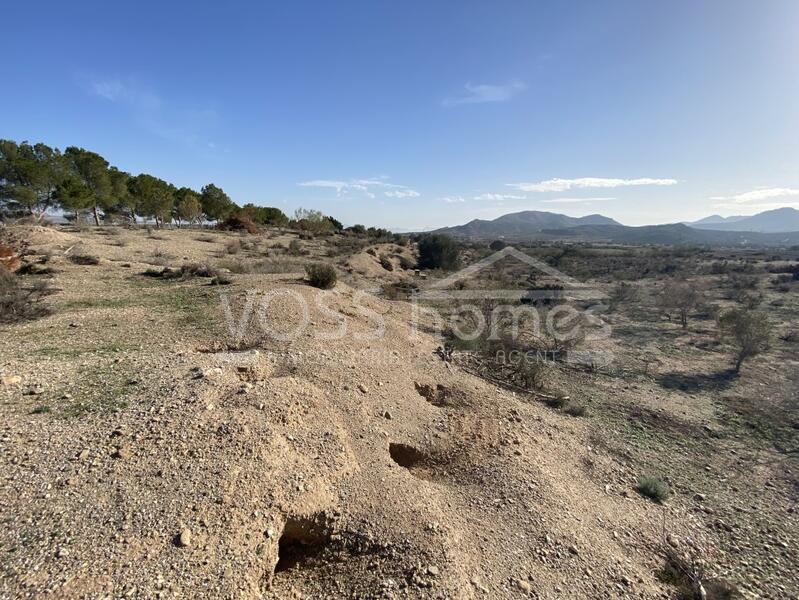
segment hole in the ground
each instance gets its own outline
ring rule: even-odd
[[[318,518],[289,517],[286,522],[278,544],[278,559],[273,572],[278,573],[296,568],[322,554],[329,544],[331,533],[329,528]]]
[[[416,391],[429,402],[435,406],[441,407],[447,405],[447,400],[451,394],[449,389],[442,384],[438,384],[434,387],[431,385],[416,383],[415,384]]]
[[[398,443],[391,443],[389,446],[389,452],[393,461],[404,468],[411,469],[427,461],[427,456],[423,453],[410,445]]]

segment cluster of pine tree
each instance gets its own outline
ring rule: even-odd
[[[138,217],[154,221],[157,226],[172,222],[177,224],[207,221],[222,221],[236,214],[245,213],[254,222],[266,225],[285,225],[289,220],[280,209],[249,204],[239,208],[222,189],[211,183],[205,186],[198,192],[186,187],[179,188],[168,182],[151,175],[143,173],[134,176],[113,166],[99,154],[77,147],[68,147],[62,152],[45,144],[0,140],[0,218],[27,216],[39,221],[50,211],[61,209],[68,218],[89,214],[97,225],[104,221],[126,220],[132,222]]]

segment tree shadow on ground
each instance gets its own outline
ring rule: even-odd
[[[714,373],[689,374],[678,372],[671,372],[660,375],[657,379],[658,384],[665,389],[682,391],[686,393],[693,394],[703,392],[716,392],[728,389],[736,379],[737,375],[734,369],[727,369]]]

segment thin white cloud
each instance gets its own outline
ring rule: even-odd
[[[375,198],[375,190],[382,190],[386,197],[395,198],[414,198],[420,196],[419,192],[406,186],[387,182],[385,177],[378,178],[339,180],[332,180],[322,179],[300,182],[296,185],[303,187],[310,187],[334,189],[339,197],[353,192],[360,193],[370,198]]]
[[[546,203],[562,203],[566,204],[571,203],[588,203],[595,202],[608,201],[615,200],[615,197],[595,197],[575,198],[571,198],[565,197],[563,198],[555,198],[551,199],[541,200],[541,202]]]
[[[746,204],[779,197],[790,197],[799,195],[799,189],[791,188],[764,188],[729,196],[719,196],[711,197],[710,200],[723,201],[728,204],[736,205],[739,204]]]
[[[140,110],[152,111],[160,108],[162,104],[161,97],[132,80],[124,81],[118,78],[102,80],[95,80],[90,83],[90,93],[111,102],[125,104],[135,109]]]
[[[523,200],[527,198],[523,195],[510,194],[488,193],[483,193],[472,198],[475,200],[480,201],[499,202],[507,200]]]
[[[464,197],[460,196],[446,196],[448,197],[443,197],[438,199],[442,201],[449,204],[460,203],[462,203],[466,201]]]
[[[607,188],[614,188],[634,186],[665,186],[678,184],[677,180],[673,179],[640,178],[632,179],[605,178],[585,177],[587,178],[567,179],[555,178],[538,182],[526,183],[512,183],[507,185],[525,192],[562,192],[574,189]]]
[[[410,189],[401,189],[399,190],[393,190],[384,192],[384,195],[391,198],[396,198],[400,199],[405,198],[415,198],[420,196],[420,193],[414,190]]]
[[[164,101],[159,94],[132,78],[123,78],[117,77],[101,79],[78,75],[78,82],[87,94],[116,106],[120,110],[128,113],[137,126],[153,135],[165,140],[209,151],[217,151],[217,145],[209,140],[219,123],[219,116],[214,109],[186,107],[177,107]]]
[[[527,88],[525,84],[519,81],[514,81],[507,84],[498,85],[494,84],[474,84],[468,83],[464,86],[465,92],[458,96],[446,98],[440,103],[445,107],[450,107],[467,104],[475,104],[505,102],[509,100]]]

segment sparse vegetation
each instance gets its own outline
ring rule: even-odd
[[[388,271],[393,271],[394,267],[392,262],[389,256],[385,254],[381,254],[379,258],[379,262],[384,269]]]
[[[415,269],[417,265],[415,261],[411,258],[405,255],[400,255],[399,261],[401,269],[408,270]]]
[[[322,289],[331,289],[337,284],[337,275],[335,270],[332,266],[325,264],[317,263],[317,264],[306,265],[306,272],[309,283],[313,286]]]
[[[84,253],[74,253],[69,255],[69,260],[73,263],[79,265],[97,265],[100,263],[100,259],[96,256],[90,254]]]
[[[644,475],[638,479],[637,490],[640,494],[659,503],[665,502],[671,494],[670,486],[660,477],[651,475]]]
[[[699,307],[703,299],[702,294],[695,283],[693,284],[686,281],[671,281],[663,285],[660,298],[661,304],[667,312],[667,316],[671,319],[670,311],[676,311],[678,315],[679,321],[683,329],[687,328],[690,313]]]
[[[34,282],[28,286],[23,286],[17,276],[0,266],[0,323],[11,323],[33,319],[43,316],[48,313],[48,308],[42,304],[44,298],[51,294],[52,290],[48,284],[43,282]]]
[[[735,346],[735,359],[734,369],[737,374],[745,361],[763,352],[768,348],[772,335],[772,328],[766,316],[761,313],[746,309],[733,309],[721,315],[719,319],[719,324],[722,334]]]

